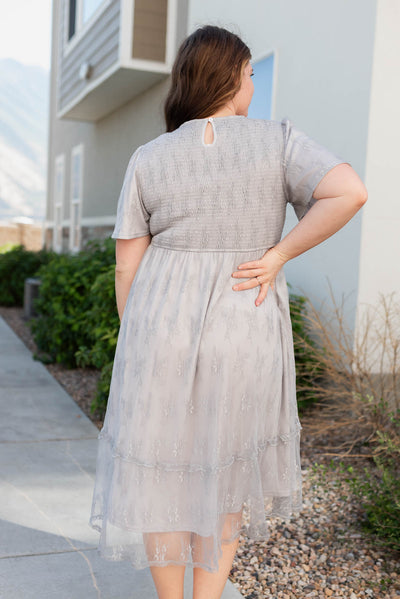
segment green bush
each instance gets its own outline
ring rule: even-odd
[[[385,430],[376,431],[376,435],[366,444],[371,450],[372,456],[367,465],[362,468],[331,460],[329,466],[316,462],[312,465],[312,484],[326,486],[326,475],[328,468],[338,473],[334,485],[341,489],[344,482],[348,484],[347,493],[343,498],[348,499],[348,491],[352,492],[360,501],[361,515],[359,526],[371,539],[376,547],[392,550],[400,557],[400,410],[387,413],[393,425]]]
[[[297,387],[297,398],[300,416],[308,406],[317,400],[312,390],[314,381],[320,380],[323,375],[324,371],[321,360],[318,357],[318,352],[324,351],[312,340],[309,334],[308,322],[305,317],[306,303],[306,298],[289,292],[289,304],[292,326],[295,361]],[[290,290],[291,285],[287,283]]]
[[[91,407],[91,413],[97,412],[102,419],[106,410],[110,389],[111,378],[112,376],[113,360],[104,366],[101,370],[101,374],[100,379],[98,383],[96,394],[92,402]]]
[[[98,385],[96,395],[91,405],[91,411],[104,414],[109,393],[113,363],[120,325],[115,296],[115,265],[111,265],[102,273],[97,276],[91,288],[92,305],[86,314],[87,323],[89,332],[88,344],[80,346],[76,354],[77,365],[83,367],[92,366],[101,370],[101,376]]]
[[[38,315],[30,324],[38,348],[47,355],[46,360],[61,363],[70,368],[77,367],[75,354],[81,346],[90,347],[92,336],[91,324],[88,323],[87,314],[92,307],[94,299],[91,289],[96,277],[115,263],[115,242],[111,239],[90,241],[85,248],[76,254],[56,254],[48,264],[41,267],[37,273],[41,280],[38,297],[33,302]]]
[[[29,277],[36,277],[40,267],[49,263],[54,258],[55,252],[44,249],[37,251],[27,251],[23,245],[7,246],[2,246],[2,251],[0,251],[0,279],[1,283],[0,290],[0,305],[7,306],[23,306],[25,279]]]
[[[12,250],[21,244],[11,242],[7,242],[1,246],[0,247],[0,254],[3,254]]]
[[[396,412],[389,412],[392,425],[391,430],[377,431],[378,452],[373,457],[373,461],[376,467],[374,473],[368,468],[364,468],[362,473],[356,473],[353,477],[348,479],[354,493],[358,495],[361,499],[364,516],[362,527],[365,531],[373,536],[376,544],[400,552],[400,409]]]
[[[99,369],[114,359],[116,345],[119,328],[119,318],[116,304],[115,289],[115,265],[111,265],[103,272],[98,275],[95,280],[90,289],[90,295],[92,299],[91,307],[85,314],[88,331],[88,344],[80,346],[76,354],[76,358],[78,365],[84,367],[89,365]]]

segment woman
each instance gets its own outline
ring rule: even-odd
[[[250,50],[239,37],[222,28],[207,25],[196,30],[181,43],[172,71],[171,87],[165,102],[166,132],[136,149],[129,161],[118,204],[116,225],[112,237],[116,239],[116,300],[121,321],[106,415],[100,434],[96,477],[90,525],[101,532],[99,550],[105,559],[129,559],[135,568],[150,567],[159,599],[182,598],[185,565],[193,566],[193,599],[218,599],[223,592],[241,533],[258,540],[270,538],[266,517],[288,518],[302,509],[301,474],[299,447],[301,426],[297,414],[294,358],[287,285],[282,267],[285,263],[331,236],[353,217],[367,199],[367,190],[351,165],[298,130],[288,118],[278,121],[246,118],[254,89]],[[287,201],[295,208],[299,223],[281,240]]]

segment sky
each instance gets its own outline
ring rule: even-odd
[[[50,70],[51,42],[51,22],[52,0],[0,0],[0,58],[13,58],[26,65],[42,66],[45,70]]]

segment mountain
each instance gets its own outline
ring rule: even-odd
[[[40,220],[44,219],[46,211],[46,188],[49,86],[49,72],[42,67],[25,65],[11,58],[0,59],[0,218],[9,218],[17,216],[24,216]]]

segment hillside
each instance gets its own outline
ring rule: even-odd
[[[16,216],[24,216],[40,219],[45,218],[47,154],[48,111],[48,100],[49,72],[40,67],[25,65],[11,58],[0,59],[0,218],[10,218]]]

